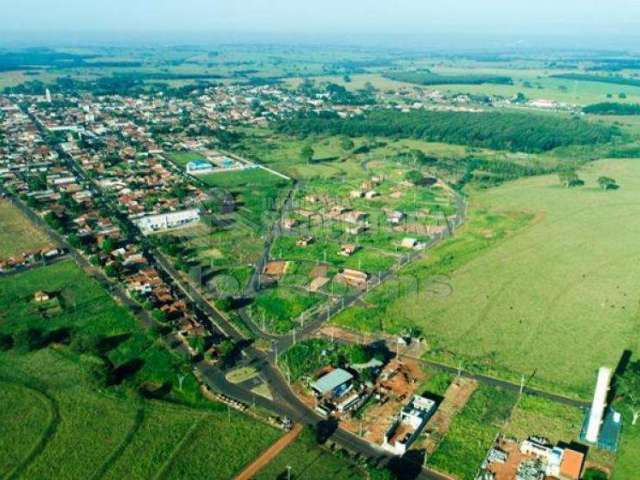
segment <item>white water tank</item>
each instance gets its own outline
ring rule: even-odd
[[[595,392],[590,414],[589,421],[585,438],[588,442],[597,443],[602,422],[605,410],[607,397],[609,389],[612,374],[611,369],[602,366],[599,370]]]

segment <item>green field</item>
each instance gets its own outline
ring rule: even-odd
[[[432,456],[427,459],[427,464],[437,470],[455,475],[460,480],[474,480],[476,472],[510,414],[516,399],[516,394],[482,385],[474,393],[464,408],[453,420],[446,436]]]
[[[163,341],[143,329],[128,311],[115,303],[96,281],[89,279],[73,262],[61,262],[0,280],[0,332],[5,350],[0,353],[0,400],[5,407],[0,415],[0,475],[4,478],[49,478],[72,479],[98,478],[184,478],[205,474],[223,479],[232,477],[279,436],[279,431],[260,422],[203,399],[184,359],[166,348]],[[138,369],[115,383],[104,364],[124,365],[137,361]],[[34,303],[33,294],[42,289],[53,296],[53,300],[40,304]],[[152,400],[143,391],[142,386],[163,392],[152,396],[169,401]],[[6,335],[13,337],[13,345],[7,348]]]
[[[326,479],[341,480],[351,480],[367,478],[363,470],[349,461],[332,454],[318,446],[312,433],[308,430],[304,430],[296,442],[284,450],[262,470],[256,475],[256,480],[271,480],[279,478],[284,474],[286,479],[287,466],[291,467],[291,479],[322,480]]]
[[[640,211],[635,200],[635,191],[640,185],[640,165],[634,160],[612,160],[592,164],[580,174],[588,184],[580,189],[563,189],[555,176],[538,177],[514,182],[473,195],[469,225],[455,238],[435,250],[429,258],[409,268],[408,272],[425,278],[432,273],[449,274],[448,286],[431,295],[410,288],[386,294],[372,293],[369,302],[385,308],[356,309],[337,317],[336,322],[355,328],[398,331],[409,326],[419,326],[432,348],[427,357],[455,365],[462,361],[467,368],[489,372],[516,380],[524,373],[531,383],[586,398],[591,394],[597,368],[602,365],[616,365],[624,349],[637,350],[639,322],[637,306],[640,299],[636,287],[640,273],[632,261],[638,254],[637,240],[640,226],[632,220]],[[617,178],[622,187],[613,193],[599,190],[595,181],[601,174]],[[504,222],[513,232],[504,234]]]
[[[0,259],[6,258],[15,255],[43,248],[52,245],[46,234],[36,227],[15,207],[11,205],[8,201],[0,200]]]
[[[228,416],[227,408],[216,404],[203,405],[199,407],[145,400],[126,389],[101,389],[92,377],[95,359],[70,355],[66,350],[49,348],[28,354],[0,353],[0,396],[5,414],[0,412],[0,475],[4,478],[50,478],[69,479],[108,478],[112,479],[191,478],[206,474],[208,478],[227,479],[236,474],[281,434],[275,429],[234,411]]]
[[[561,442],[569,443],[577,440],[585,413],[581,409],[560,404],[539,397],[524,395],[513,410],[511,417],[502,433],[520,440],[525,439],[533,435],[545,437],[554,444]]]

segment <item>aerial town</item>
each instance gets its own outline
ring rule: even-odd
[[[416,46],[407,38],[329,40],[231,35],[223,41],[182,36],[79,40],[25,40],[18,28],[0,49],[0,407],[0,479],[58,479],[417,480],[634,480],[640,477],[640,394],[638,258],[637,191],[640,186],[640,61],[634,44],[607,48],[591,37],[579,48],[560,40],[498,42],[457,38],[445,47],[425,37]],[[239,1],[238,10],[295,21],[297,9]],[[219,17],[250,24],[251,19],[220,7]],[[521,8],[536,23],[530,7],[503,7],[519,18]],[[376,19],[397,14],[369,4]],[[406,2],[420,19],[429,13],[416,2]],[[96,7],[107,23],[112,7]],[[159,12],[175,8],[172,1],[154,7]],[[202,5],[202,19],[213,18],[212,10]],[[322,11],[311,1],[315,17],[322,23]]]

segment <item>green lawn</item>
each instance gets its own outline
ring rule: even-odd
[[[597,368],[602,365],[616,365],[624,349],[637,350],[640,321],[638,314],[640,270],[633,261],[640,252],[637,240],[640,226],[634,219],[640,212],[635,196],[640,184],[640,164],[633,160],[611,160],[592,164],[579,174],[588,182],[584,188],[562,189],[556,176],[536,177],[507,184],[497,188],[473,194],[469,226],[456,237],[435,250],[428,259],[407,269],[423,280],[433,273],[452,274],[439,294],[415,293],[415,288],[388,294],[377,292],[368,299],[376,308],[359,307],[336,318],[336,322],[352,327],[373,330],[382,328],[393,332],[412,325],[421,328],[431,347],[428,357],[456,365],[462,360],[467,368],[481,370],[517,380],[521,374],[529,375],[532,384],[587,398],[591,395]],[[596,180],[601,175],[615,177],[622,186],[618,191],[605,192],[598,189]]]

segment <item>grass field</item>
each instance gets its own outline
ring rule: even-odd
[[[9,202],[5,200],[0,200],[0,259],[46,247],[52,244],[46,234],[33,225],[22,213]]]
[[[486,455],[510,414],[516,399],[516,394],[482,385],[474,393],[464,408],[453,420],[446,436],[432,457],[427,460],[427,464],[438,470],[455,475],[460,480],[471,480],[475,478],[475,474]]]
[[[528,375],[530,383],[586,398],[591,394],[597,368],[602,365],[616,365],[624,349],[637,350],[640,319],[638,311],[639,293],[636,288],[640,272],[632,261],[640,252],[637,242],[640,226],[632,220],[640,211],[634,199],[636,190],[640,185],[640,165],[634,160],[612,160],[592,164],[580,174],[588,184],[580,189],[563,189],[555,176],[531,178],[473,195],[469,226],[456,238],[438,248],[424,263],[410,267],[409,273],[425,276],[431,273],[451,274],[445,295],[427,295],[410,290],[384,296],[377,304],[384,300],[384,308],[347,312],[335,320],[340,323],[371,330],[382,328],[394,331],[413,325],[421,328],[432,348],[428,357],[456,365],[462,361],[466,367],[516,379],[522,374]],[[496,230],[502,219],[516,218],[524,212],[531,218],[526,227],[514,228],[515,233],[503,235]],[[616,178],[622,186],[618,191],[601,192],[595,181],[601,174]],[[478,222],[482,216],[493,221]],[[370,300],[376,306],[376,292]]]
[[[513,410],[511,417],[502,433],[520,440],[525,439],[532,435],[545,437],[555,444],[559,442],[569,443],[577,440],[582,424],[584,413],[581,409],[560,404],[538,397],[524,395]]]
[[[207,478],[226,479],[237,473],[281,434],[278,430],[232,411],[229,418],[227,408],[213,403],[199,408],[142,399],[125,390],[106,390],[98,388],[91,376],[93,359],[84,357],[77,357],[65,351],[48,348],[30,354],[0,353],[1,399],[9,414],[0,414],[0,475],[5,478],[57,478],[61,479],[116,478],[144,479],[153,478],[193,478],[206,474]]]
[[[330,453],[318,446],[312,433],[308,430],[304,430],[296,442],[285,449],[262,470],[256,475],[256,480],[271,480],[281,478],[286,478],[287,466],[291,466],[291,479],[319,480],[329,479],[338,480],[351,480],[367,478],[364,471],[359,467],[348,461]]]
[[[631,426],[632,416],[628,409],[623,408],[622,412],[624,416],[624,425],[621,444],[619,449],[616,463],[614,469],[613,480],[627,480],[637,478],[638,472],[640,472],[640,455],[637,454],[640,452],[640,424]]]

